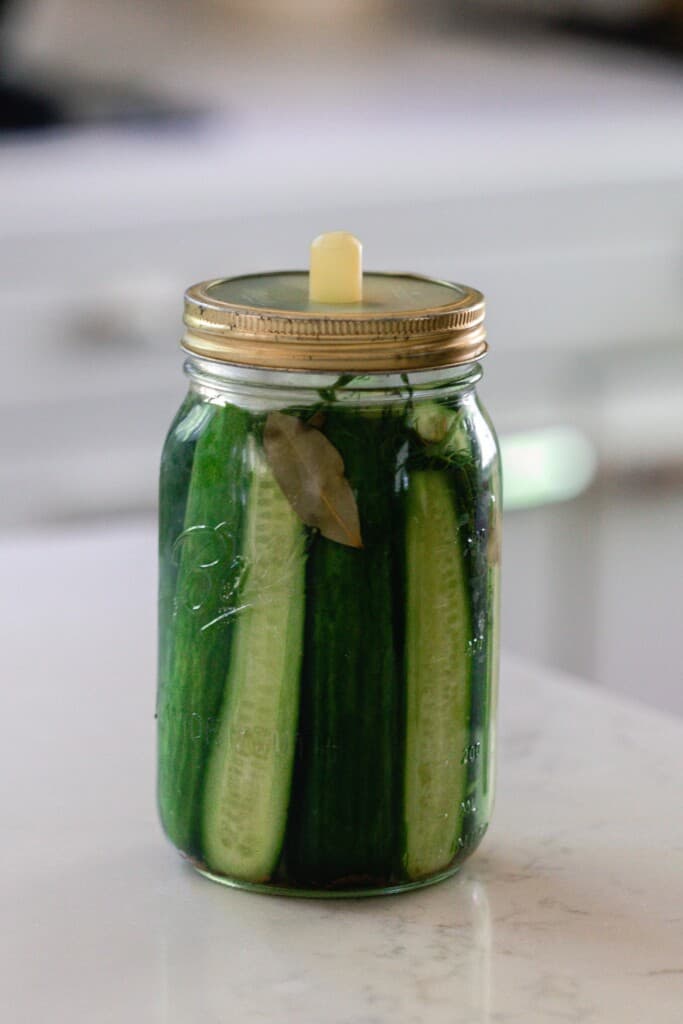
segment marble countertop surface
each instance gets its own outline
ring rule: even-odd
[[[0,692],[3,827],[0,1009],[7,1024],[60,1020],[75,1024],[277,1024],[533,1024],[556,1021],[589,1024],[678,1024],[683,1017],[683,722],[619,700],[589,686],[507,658],[502,665],[499,788],[494,823],[480,850],[453,880],[415,893],[367,900],[318,902],[259,896],[222,888],[195,875],[165,842],[155,819],[153,725],[155,551],[151,523],[20,537],[0,541],[3,687]]]

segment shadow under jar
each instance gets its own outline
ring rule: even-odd
[[[161,465],[158,734],[158,796],[161,819],[168,838],[205,876],[245,888],[307,896],[351,896],[399,891],[439,880],[454,872],[479,843],[488,825],[493,797],[498,650],[500,466],[495,433],[475,391],[484,350],[482,295],[469,288],[410,276],[366,274],[360,304],[310,302],[305,272],[204,283],[187,292],[185,350],[189,390],[166,439]]]

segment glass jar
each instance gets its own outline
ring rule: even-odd
[[[479,355],[448,366],[364,370],[358,357],[330,370],[309,355],[310,368],[237,364],[234,347],[243,341],[245,359],[256,361],[253,329],[235,339],[235,298],[215,298],[216,281],[188,292],[185,369],[191,386],[166,439],[161,466],[158,738],[160,815],[167,836],[201,873],[227,884],[277,893],[346,896],[401,891],[451,875],[478,845],[488,825],[493,796],[498,645],[500,466],[495,432],[476,394]],[[220,353],[217,330],[196,327],[209,289],[233,328]],[[300,320],[283,342],[281,327],[266,342],[272,363],[303,334]],[[349,311],[333,309],[324,314],[341,320]],[[413,341],[394,339],[403,352]]]

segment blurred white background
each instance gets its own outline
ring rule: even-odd
[[[507,478],[503,641],[507,648],[655,704],[683,712],[683,680],[677,640],[682,599],[683,445],[683,152],[682,5],[674,1],[458,2],[391,0],[146,0],[17,0],[0,4],[1,92],[0,137],[0,296],[4,329],[0,421],[0,531],[28,550],[58,532],[95,538],[155,515],[157,461],[164,433],[184,390],[178,341],[183,288],[196,280],[227,274],[306,265],[308,241],[319,232],[343,228],[363,238],[368,268],[418,271],[474,284],[488,295],[490,350],[481,391],[504,441]],[[6,588],[21,586],[9,573]]]

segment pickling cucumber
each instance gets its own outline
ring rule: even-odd
[[[486,799],[486,813],[490,816],[493,809],[493,797],[495,789],[496,757],[496,723],[498,698],[500,647],[500,570],[502,530],[502,479],[500,458],[497,454],[490,478],[489,512],[487,545],[487,599],[488,609],[487,632],[487,705],[488,715],[485,723],[483,744],[485,753],[482,784]],[[493,428],[489,425],[493,437]]]
[[[190,391],[169,429],[162,454],[159,483],[159,521],[158,544],[159,566],[158,609],[158,693],[167,686],[172,657],[172,621],[178,571],[178,561],[173,550],[177,539],[183,530],[189,485],[197,439],[213,412],[213,407],[201,401],[198,395]]]
[[[206,759],[216,727],[216,717],[223,694],[233,628],[235,597],[239,590],[243,566],[239,553],[243,514],[243,497],[249,476],[247,449],[250,421],[249,414],[232,406],[211,406],[211,417],[196,442],[183,528],[174,545],[178,566],[172,625],[172,644],[167,679],[161,681],[157,713],[159,752],[158,798],[161,821],[168,836],[185,854],[199,855],[200,789]]]
[[[495,711],[498,665],[498,612],[500,520],[500,461],[494,431],[485,413],[473,397],[453,407],[429,401],[416,405],[411,422],[422,442],[420,467],[447,470],[458,514],[464,570],[470,595],[471,631],[471,710],[469,720],[469,739],[463,752],[468,771],[461,833],[458,839],[458,849],[469,852],[480,842],[490,816],[493,791],[495,744]]]
[[[463,511],[463,529],[468,539],[463,555],[470,583],[472,619],[472,710],[470,723],[469,776],[467,791],[467,815],[462,838],[468,852],[478,843],[490,818],[493,790],[493,760],[495,752],[495,707],[498,665],[498,606],[499,554],[494,550],[500,543],[500,463],[493,429],[477,404],[473,401],[467,417],[454,413],[454,423],[444,443],[453,460],[453,483]]]
[[[266,882],[276,865],[282,844],[290,797],[292,769],[296,739],[304,609],[305,530],[261,456],[253,452],[254,467],[249,487],[243,546],[245,577],[238,601],[238,611],[219,725],[207,765],[203,794],[202,849],[204,863],[214,872],[252,882]]]
[[[484,732],[485,738],[481,790],[486,803],[485,812],[489,817],[492,811],[496,769],[496,735],[495,722],[497,710],[499,682],[500,590],[500,567],[497,561],[488,568],[487,593],[490,621],[487,651],[487,728]]]
[[[342,456],[346,474],[357,499],[364,548],[349,548],[318,535],[312,541],[307,568],[305,643],[301,700],[300,741],[294,779],[294,792],[285,848],[285,876],[306,884],[337,888],[386,884],[400,862],[401,768],[403,757],[403,697],[393,592],[400,584],[392,554],[393,534],[396,528],[395,483],[398,455],[406,436],[401,417],[369,412],[327,411],[323,431]]]
[[[410,879],[418,879],[448,867],[455,855],[461,834],[469,768],[462,753],[469,743],[470,709],[472,692],[471,605],[454,494],[446,471],[429,469],[410,472],[406,503],[406,620],[405,651],[406,691],[406,746],[404,767],[405,871]]]

